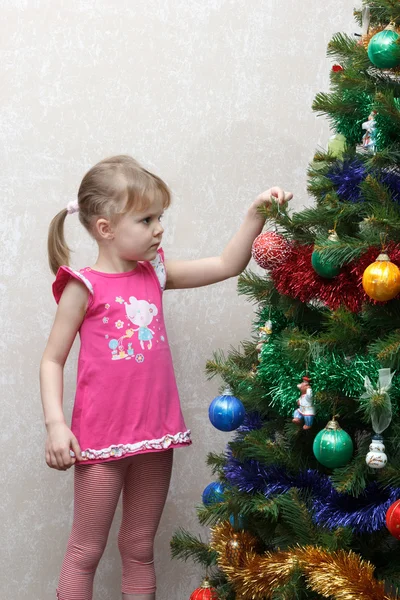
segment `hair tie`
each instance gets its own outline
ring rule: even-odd
[[[69,202],[66,208],[68,214],[73,214],[77,212],[79,212],[79,205],[77,200]]]

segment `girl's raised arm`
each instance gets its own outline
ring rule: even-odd
[[[271,203],[271,197],[276,198],[279,204],[283,204],[291,199],[294,195],[284,192],[280,187],[273,187],[259,195],[250,207],[240,228],[227,245],[220,256],[188,261],[166,261],[167,282],[166,289],[190,288],[204,286],[218,282],[240,274],[245,268],[250,260],[253,241],[261,232],[266,219],[258,211],[259,206]]]

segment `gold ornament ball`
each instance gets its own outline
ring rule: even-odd
[[[370,265],[365,269],[362,280],[363,289],[369,297],[375,300],[384,302],[393,299],[400,291],[400,270],[394,263],[390,262],[389,256],[385,253],[381,253],[375,262]]]
[[[233,534],[232,539],[229,540],[226,545],[226,549],[225,553],[226,557],[231,566],[239,567],[237,566],[243,566],[244,562],[245,552],[245,547],[242,541],[239,539],[237,534]]]

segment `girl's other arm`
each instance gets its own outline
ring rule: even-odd
[[[282,205],[294,196],[290,193],[285,193],[280,187],[273,187],[258,196],[256,200],[252,203],[240,228],[227,245],[220,256],[190,261],[166,261],[166,268],[167,278],[166,289],[190,288],[208,285],[239,275],[246,267],[251,257],[251,250],[254,239],[261,233],[266,219],[258,212],[258,207],[264,204],[270,204],[272,196]]]
[[[88,299],[88,292],[84,285],[77,281],[70,280],[64,290],[58,306],[53,326],[40,364],[40,378],[41,394],[45,423],[47,431],[46,450],[46,461],[49,467],[61,470],[66,470],[74,464],[76,459],[82,460],[81,452],[77,440],[66,424],[63,411],[63,376],[64,366],[72,345],[85,315]],[[74,451],[75,457],[71,457],[70,450]]]

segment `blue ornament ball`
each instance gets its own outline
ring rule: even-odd
[[[208,484],[204,490],[202,496],[203,505],[208,506],[214,504],[224,502],[224,495],[225,487],[222,483],[218,482],[213,482]]]
[[[245,409],[241,401],[237,398],[227,389],[221,396],[217,396],[211,403],[209,407],[209,418],[214,427],[219,430],[227,432],[235,430],[243,423],[245,416]]]

